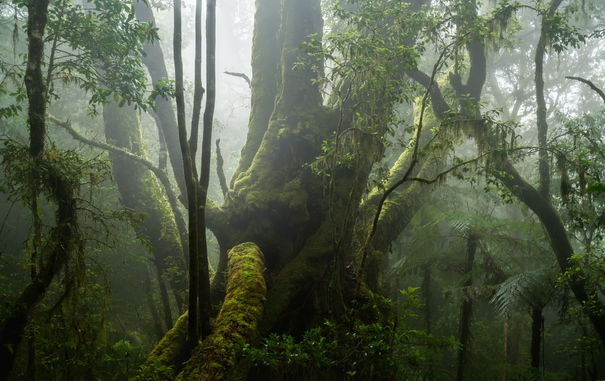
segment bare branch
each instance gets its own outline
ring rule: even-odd
[[[602,100],[605,102],[605,93],[591,82],[591,81],[584,79],[580,77],[566,76],[565,78],[579,81],[588,85],[592,88],[591,89],[598,93]]]
[[[245,74],[244,73],[240,73],[234,72],[224,71],[224,73],[232,76],[239,77],[243,78],[247,83],[250,89],[252,87],[250,78]]]

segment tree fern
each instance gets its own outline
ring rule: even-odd
[[[505,318],[509,317],[514,309],[520,307],[527,307],[541,309],[551,302],[557,295],[560,289],[556,287],[557,271],[554,267],[545,267],[530,271],[525,272],[509,277],[506,281],[502,282],[490,302],[494,304],[496,312]]]

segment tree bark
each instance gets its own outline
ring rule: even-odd
[[[182,156],[189,213],[188,228],[189,247],[188,251],[189,265],[189,293],[188,306],[189,310],[188,333],[187,337],[189,349],[193,350],[199,341],[199,310],[198,305],[199,297],[198,293],[199,289],[198,226],[198,189],[194,164],[194,159],[191,155],[190,147],[187,138],[183,81],[181,13],[181,0],[174,0],[174,29],[173,42],[175,66],[175,95],[177,107],[177,119],[180,147]]]
[[[532,317],[531,340],[531,367],[538,369],[540,364],[540,354],[542,331],[542,327],[543,319],[542,308],[537,308],[533,307],[532,310]]]
[[[44,153],[46,133],[46,122],[45,118],[47,102],[46,92],[47,86],[42,71],[42,62],[44,54],[44,34],[47,22],[47,17],[49,0],[34,0],[27,3],[28,17],[27,26],[28,46],[28,50],[26,70],[24,80],[29,101],[28,108],[28,123],[30,131],[30,156],[37,157]]]
[[[536,111],[539,149],[539,160],[538,164],[540,183],[538,190],[544,199],[550,199],[550,185],[551,181],[549,164],[550,162],[547,149],[547,142],[548,126],[546,118],[547,109],[545,100],[543,70],[545,51],[548,38],[548,33],[550,26],[550,20],[563,0],[553,0],[546,15],[543,15],[541,21],[541,29],[540,38],[536,47],[535,58],[535,74],[536,96],[537,106]]]
[[[252,77],[251,110],[246,143],[242,149],[239,164],[232,177],[231,182],[231,188],[239,176],[248,170],[261,144],[264,134],[268,127],[270,117],[274,110],[278,86],[278,71],[281,55],[281,46],[277,38],[281,23],[281,0],[256,0],[256,10],[252,54]]]
[[[199,307],[201,336],[202,340],[210,333],[211,306],[207,240],[206,239],[206,219],[205,215],[209,184],[212,138],[212,132],[216,93],[215,63],[216,47],[216,0],[207,0],[206,39],[207,58],[206,65],[207,89],[206,104],[203,117],[203,136],[201,158],[198,201],[199,207],[198,215],[199,263],[200,276],[199,283]]]
[[[170,161],[177,184],[178,188],[182,195],[186,194],[185,184],[181,152],[178,137],[178,129],[177,122],[171,100],[159,97],[154,100],[155,112],[160,122],[159,126],[165,139]],[[168,74],[162,49],[158,42],[151,44],[145,44],[144,49],[147,57],[142,57],[142,61],[146,65],[154,85],[161,80],[170,78]],[[134,2],[136,15],[137,19],[142,22],[155,23],[153,12],[145,2],[141,1]]]

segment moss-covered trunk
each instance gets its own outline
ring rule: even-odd
[[[165,367],[171,367],[170,371],[164,374],[164,380],[171,381],[181,372],[183,365],[188,359],[190,354],[190,350],[187,341],[188,319],[189,319],[188,312],[185,312],[176,322],[172,328],[164,336],[149,354],[148,358],[141,369],[149,368],[158,368],[158,365]]]
[[[169,282],[180,312],[183,312],[183,302],[187,287],[183,250],[174,215],[161,187],[153,173],[141,164],[115,154],[109,154],[113,161],[113,175],[118,187],[123,205],[146,215],[140,227],[142,233],[149,241],[160,281],[161,290],[165,290],[164,282]],[[132,107],[119,107],[115,102],[104,106],[103,114],[106,136],[108,142],[139,156],[145,158],[146,154],[143,145],[138,114]],[[167,303],[167,294],[163,291],[165,317],[169,329],[172,324],[170,309]]]
[[[43,193],[56,205],[55,216],[56,225],[52,228],[44,246],[36,248],[39,252],[35,262],[36,271],[32,270],[32,279],[19,296],[10,312],[0,326],[0,381],[7,380],[14,364],[15,355],[32,312],[43,297],[54,278],[63,268],[75,251],[82,249],[77,229],[78,225],[76,197],[79,191],[79,180],[69,173],[71,163],[64,157],[54,161],[46,152],[45,146],[46,132],[47,88],[42,72],[42,65],[44,54],[44,35],[47,22],[49,0],[34,0],[27,3],[28,19],[27,24],[28,46],[27,65],[24,80],[28,96],[29,155],[22,153],[10,152],[11,157],[3,157],[2,164],[8,166],[11,160],[21,161],[18,165],[28,171],[22,174],[28,181],[30,189],[24,189],[25,197],[35,199],[30,205],[37,205],[37,198]],[[38,211],[34,210],[34,220],[38,219]]]
[[[166,380],[174,380],[177,375],[179,380],[201,379],[206,380],[221,380],[227,378],[236,365],[236,355],[242,343],[253,341],[258,338],[260,320],[263,315],[263,305],[265,300],[266,290],[264,275],[264,257],[258,246],[252,243],[243,243],[232,248],[228,253],[229,264],[226,297],[211,333],[194,352],[183,368],[190,352],[187,342],[188,313],[184,314],[151,352],[145,365],[150,366],[157,364],[173,367],[171,374],[164,374]]]
[[[278,68],[281,50],[277,40],[277,36],[281,23],[281,0],[256,0],[256,13],[254,29],[252,59],[252,78],[251,111],[246,142],[242,149],[239,163],[231,181],[232,186],[236,179],[249,168],[255,155],[259,148],[265,132],[268,128],[269,120],[274,109],[277,91]]]
[[[28,119],[30,147],[30,153],[32,157],[40,156],[43,152],[45,147],[46,129],[47,84],[44,79],[42,71],[42,64],[44,53],[44,35],[47,22],[49,0],[36,0],[27,3],[28,19],[27,26],[28,46],[27,65],[24,80],[29,101],[28,108]]]
[[[56,218],[56,226],[51,233],[41,255],[43,259],[37,265],[39,269],[36,275],[19,296],[15,302],[14,306],[3,323],[0,334],[0,380],[3,381],[7,379],[14,363],[15,355],[22,338],[23,332],[29,322],[32,311],[45,294],[53,279],[61,270],[75,251],[79,249],[79,239],[77,231],[77,211],[74,190],[69,188],[61,178],[67,175],[51,165],[49,158],[44,158],[45,163],[38,162],[37,164],[41,170],[38,174],[44,173],[55,185],[50,189],[52,199],[57,203]]]
[[[318,87],[310,83],[315,73],[309,68],[292,71],[294,64],[305,57],[299,47],[306,39],[309,34],[321,32],[322,24],[319,1],[308,2],[284,1],[281,17],[284,21],[278,38],[283,48],[281,58],[275,65],[279,65],[279,72],[272,68],[273,74],[279,78],[274,97],[275,110],[262,135],[262,140],[247,170],[238,173],[224,207],[230,214],[229,224],[237,233],[236,242],[253,241],[262,249],[270,270],[278,270],[291,260],[301,249],[305,241],[319,226],[323,218],[323,212],[320,208],[323,188],[321,180],[313,175],[309,169],[303,167],[321,153],[321,141],[329,136],[335,125],[334,115],[321,105],[322,101]],[[271,44],[255,45],[254,55],[263,56],[265,51]],[[262,91],[264,84],[253,79],[253,92]],[[257,11],[257,17],[261,17],[261,7]],[[264,11],[274,12],[273,8]],[[265,2],[259,1],[259,6]]]
[[[242,243],[229,251],[229,266],[226,297],[211,333],[200,345],[176,380],[213,380],[218,381],[227,379],[236,364],[236,356],[242,343],[253,341],[258,335],[258,326],[263,313],[263,306],[266,293],[266,287],[264,277],[264,261],[263,254],[254,243]]]
[[[300,47],[314,33],[317,40],[321,39],[322,21],[320,0],[306,1],[283,0],[280,7],[281,26],[276,38],[281,47],[279,61],[263,65],[255,64],[259,77],[253,79],[253,101],[257,92],[259,97],[270,97],[269,91],[276,89],[273,101],[264,98],[262,110],[252,112],[250,129],[260,129],[253,133],[245,151],[254,156],[250,159],[243,156],[224,208],[229,211],[229,223],[237,236],[234,240],[255,242],[264,253],[269,273],[269,287],[266,310],[262,325],[264,332],[292,325],[287,320],[293,317],[287,310],[300,307],[300,299],[311,292],[315,297],[306,299],[313,319],[308,318],[300,325],[300,329],[321,320],[320,315],[332,313],[332,307],[343,304],[341,299],[343,272],[334,273],[338,265],[342,269],[350,251],[354,224],[363,190],[371,165],[366,158],[359,158],[351,169],[333,167],[329,170],[334,181],[333,189],[328,190],[326,179],[314,174],[306,165],[322,154],[321,147],[324,140],[329,139],[338,126],[340,111],[323,106],[319,89],[311,80],[316,77],[313,64],[321,70],[322,63],[317,61],[293,71],[297,62],[306,61],[310,58]],[[269,2],[258,1],[255,37],[268,32],[271,37],[275,31],[260,30],[262,20],[275,12],[275,8],[267,8]],[[274,46],[256,43],[252,54],[257,61],[274,57]],[[261,134],[262,138],[257,150],[248,152],[254,144],[253,140]],[[271,116],[267,121],[266,112],[274,105]],[[276,75],[276,88],[270,83]],[[267,123],[265,131],[261,131],[263,123]],[[263,113],[263,118],[254,112]]]

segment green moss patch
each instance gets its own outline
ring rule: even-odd
[[[229,264],[227,290],[227,294],[220,313],[211,333],[196,350],[176,380],[223,380],[228,378],[230,372],[234,369],[238,352],[242,343],[252,341],[258,334],[258,325],[263,313],[263,305],[266,293],[266,285],[263,275],[264,267],[264,257],[259,248],[253,243],[248,242],[238,245],[229,251]]]

